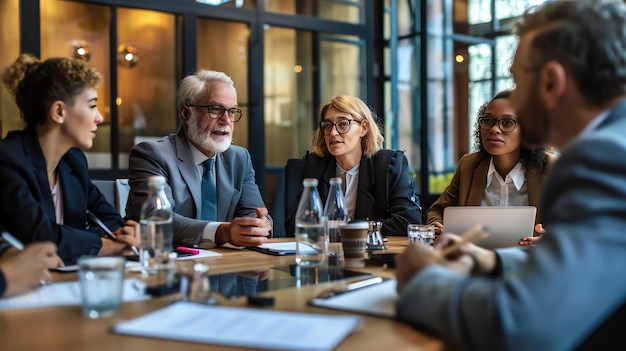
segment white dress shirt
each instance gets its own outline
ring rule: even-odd
[[[525,171],[523,170],[521,162],[517,163],[504,179],[500,175],[496,169],[492,158],[491,158],[487,177],[485,190],[481,202],[481,206],[528,206],[528,192]]]

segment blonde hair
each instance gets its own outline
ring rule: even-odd
[[[367,124],[367,132],[361,139],[361,145],[364,156],[370,157],[377,153],[382,148],[384,138],[380,129],[380,122],[375,112],[371,109],[360,99],[356,97],[343,95],[336,95],[329,101],[321,106],[318,118],[318,123],[323,121],[327,111],[331,108],[344,113],[351,115],[355,121],[361,122],[365,121]],[[321,157],[329,155],[324,136],[323,131],[318,127],[314,135],[312,143],[314,153]]]

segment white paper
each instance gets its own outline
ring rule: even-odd
[[[266,243],[259,246],[259,247],[269,249],[276,251],[296,252],[296,242],[281,242],[277,243]],[[301,250],[306,253],[317,253],[317,251],[308,244],[301,247]]]
[[[354,316],[332,316],[230,307],[212,306],[179,302],[157,311],[130,321],[119,323],[112,328],[116,333],[212,344],[280,350],[312,350],[316,351],[331,350],[359,325],[361,318]]]
[[[0,310],[43,307],[50,306],[77,305],[81,305],[81,295],[80,286],[78,281],[72,282],[54,282],[48,285],[42,286],[28,293],[9,298],[0,299]],[[131,301],[144,300],[150,298],[150,295],[146,294],[140,289],[136,289],[138,279],[125,279],[123,290],[123,301]]]
[[[341,310],[383,317],[394,318],[396,314],[396,303],[398,299],[396,288],[396,280],[386,280],[384,282],[351,291],[329,298],[316,298],[311,300],[310,304],[315,306]]]
[[[193,249],[199,251],[198,255],[187,256],[183,257],[178,257],[177,260],[188,260],[205,258],[222,256],[222,254],[212,251],[204,249]]]

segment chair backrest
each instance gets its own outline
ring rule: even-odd
[[[130,187],[129,183],[128,178],[115,179],[115,206],[117,210],[120,214],[123,219],[126,214],[126,206],[130,191]]]
[[[284,203],[284,214],[286,218],[291,207],[298,207],[298,202],[297,196],[302,184],[302,180],[301,179],[303,170],[306,164],[306,160],[301,158],[297,159],[288,159],[285,169],[285,180]]]
[[[92,183],[97,186],[100,191],[111,205],[115,206],[115,188],[114,190],[115,185],[113,184],[115,184],[113,180],[92,180]]]

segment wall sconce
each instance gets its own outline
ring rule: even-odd
[[[82,60],[86,62],[90,60],[91,56],[91,53],[86,41],[82,40],[77,40],[73,42],[72,43],[72,44],[70,52],[71,57]]]
[[[118,62],[121,66],[131,68],[137,64],[139,60],[138,51],[136,47],[131,45],[120,45],[118,48]]]

